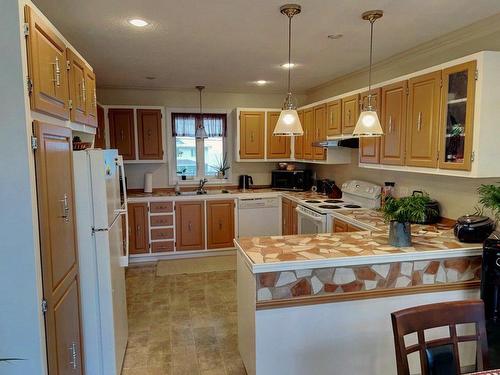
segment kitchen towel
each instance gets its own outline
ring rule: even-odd
[[[144,192],[147,193],[152,193],[152,177],[153,177],[152,173],[148,172],[149,173],[145,173],[144,182]]]

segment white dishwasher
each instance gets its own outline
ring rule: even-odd
[[[270,197],[252,198],[238,198],[238,233],[239,237],[263,236],[280,235],[281,231],[280,208],[280,201],[279,197]]]

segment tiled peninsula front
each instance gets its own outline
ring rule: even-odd
[[[413,248],[396,248],[388,245],[387,228],[378,212],[370,210],[338,211],[333,217],[373,229],[361,232],[269,237],[241,238],[235,241],[238,252],[238,306],[240,351],[249,374],[270,374],[275,373],[304,374],[314,368],[314,374],[332,374],[332,367],[338,375],[358,373],[375,374],[396,374],[390,313],[409,306],[457,299],[478,298],[482,245],[460,243],[454,237],[451,229],[443,225],[431,226],[413,225]]]

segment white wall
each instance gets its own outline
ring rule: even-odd
[[[197,112],[199,105],[199,94],[195,89],[191,90],[162,90],[98,88],[98,101],[104,105],[157,105],[169,108],[190,108]],[[217,110],[232,110],[237,107],[245,107],[280,108],[284,98],[284,94],[267,94],[211,92],[208,87],[203,94],[203,103],[204,111]],[[144,188],[144,174],[148,172],[153,173],[153,187],[158,188],[170,186],[168,168],[167,164],[126,164],[127,183],[129,188]],[[255,185],[269,185],[271,181],[271,170],[276,167],[276,163],[242,163],[232,162],[230,172],[231,178],[230,183],[237,183],[239,174],[248,174],[252,176]],[[229,160],[234,152],[234,146],[233,142],[236,136],[236,125],[234,116],[228,116],[228,133],[227,148]],[[303,102],[306,96],[298,96],[299,102]]]
[[[7,375],[45,374],[45,363],[43,325],[40,307],[41,298],[40,281],[40,270],[36,216],[36,208],[33,172],[33,160],[28,142],[30,130],[27,126],[27,117],[24,92],[26,75],[23,71],[22,48],[23,39],[20,34],[20,26],[18,2],[13,0],[0,1],[0,21],[2,32],[0,32],[0,49],[3,53],[0,59],[0,112],[2,116],[0,122],[0,170],[2,174],[0,182],[0,204],[2,211],[0,218],[0,295],[2,299],[0,306],[0,358],[11,357],[18,357],[26,360],[0,364],[0,374]]]

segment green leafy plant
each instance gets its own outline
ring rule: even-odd
[[[226,171],[230,169],[229,163],[227,158],[227,154],[226,152],[222,158],[223,159],[217,158],[216,160],[216,164],[214,165],[209,166],[218,172],[218,173],[222,173],[222,175],[225,175]]]
[[[182,175],[186,173],[187,169],[188,168],[185,168],[177,170],[177,174],[178,174]]]
[[[480,198],[479,203],[484,207],[482,208],[488,209],[492,211],[497,221],[500,220],[500,182],[498,185],[490,184],[482,184],[478,189],[478,193]]]
[[[414,196],[409,196],[400,198],[388,197],[385,202],[383,207],[381,209],[383,216],[386,221],[396,221],[401,223],[412,222],[420,222],[425,221],[426,215],[434,213],[427,206],[431,199],[426,195],[416,195]]]
[[[464,129],[462,125],[460,124],[453,124],[450,132],[451,136],[456,136],[454,137],[461,136],[463,133]]]

